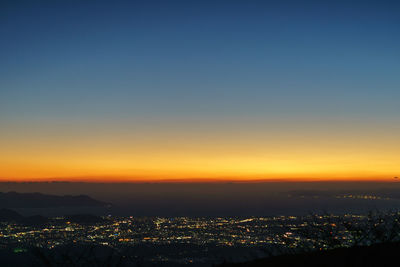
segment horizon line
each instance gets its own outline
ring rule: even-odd
[[[255,179],[221,178],[196,178],[152,179],[139,179],[115,177],[104,178],[96,177],[63,177],[41,178],[4,178],[0,177],[0,183],[100,183],[113,184],[111,183],[120,184],[126,183],[133,184],[159,184],[182,183],[180,184],[210,183],[222,184],[231,183],[281,183],[296,182],[301,183],[324,182],[394,182],[399,181],[396,176],[391,177],[383,176],[378,177],[340,177],[318,178],[303,177],[293,178],[261,178]]]

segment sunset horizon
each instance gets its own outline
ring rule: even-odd
[[[242,3],[173,3],[160,5],[153,3],[111,5],[105,1],[94,8],[89,2],[78,5],[59,3],[42,8],[38,5],[26,6],[15,4],[5,5],[3,31],[0,106],[0,178],[5,179],[33,179],[88,177],[147,179],[306,179],[389,179],[400,175],[400,138],[398,58],[397,14],[385,4],[364,3],[360,5],[332,3],[285,4],[281,3],[246,4]],[[355,14],[352,8],[359,9],[360,13]],[[109,15],[105,21],[102,12]],[[42,19],[36,21],[37,13]]]
[[[271,177],[271,178],[249,177],[215,177],[207,178],[201,177],[185,178],[145,177],[136,177],[128,176],[124,177],[116,176],[88,176],[60,177],[44,177],[12,178],[6,178],[0,177],[0,182],[14,182],[18,183],[41,182],[54,182],[101,183],[287,183],[294,182],[298,183],[327,182],[329,183],[334,182],[342,183],[343,182],[369,182],[398,183],[397,176],[380,175],[382,176],[348,176],[320,177],[322,176],[314,177],[283,177],[277,178]]]
[[[397,267],[400,242],[400,1],[383,0],[36,0],[0,0],[0,265],[15,267],[38,266],[246,267],[381,266]]]
[[[86,125],[76,122],[39,123],[24,125],[8,123],[0,135],[9,137],[2,139],[2,152],[0,156],[0,175],[1,179],[72,179],[98,179],[104,177],[120,180],[205,179],[227,180],[291,179],[342,180],[348,178],[352,180],[391,179],[398,176],[400,163],[397,133],[398,124],[380,121],[350,121],[346,119],[301,119],[292,124],[291,119],[274,120],[260,119],[246,122],[238,126],[226,119],[222,125],[217,125],[213,118],[208,126],[204,120],[199,122],[184,120],[175,123],[161,122],[139,122],[136,129],[132,129],[132,122],[97,123]]]

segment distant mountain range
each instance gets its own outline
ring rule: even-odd
[[[47,208],[70,207],[100,207],[105,206],[110,204],[100,201],[96,200],[88,196],[84,195],[80,195],[76,196],[68,195],[60,196],[43,194],[39,193],[22,193],[12,192],[4,193],[0,192],[0,208]]]
[[[50,219],[41,215],[29,216],[23,216],[15,211],[8,209],[0,209],[0,222],[11,223],[15,223],[20,224],[37,226],[42,225],[49,223],[55,223]],[[94,224],[106,221],[101,217],[88,214],[77,214],[73,215],[65,216],[63,220],[60,220],[56,223],[60,223],[64,221],[68,221],[73,223],[82,224]]]
[[[16,212],[12,210],[6,209],[0,209],[0,222],[10,222],[28,225],[41,225],[49,222],[48,218],[45,217],[40,215],[25,217]]]

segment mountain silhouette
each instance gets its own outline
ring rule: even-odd
[[[271,267],[289,267],[293,266],[300,267],[326,267],[347,266],[349,267],[380,266],[394,267],[399,266],[398,259],[398,253],[400,250],[400,242],[389,242],[387,243],[381,243],[368,246],[359,246],[347,248],[338,248],[330,250],[318,251],[307,253],[303,253],[286,255],[274,256],[267,258],[238,263],[230,263],[226,262],[220,265],[216,267],[262,267],[266,266]]]
[[[66,220],[67,220],[74,223],[81,224],[90,224],[101,223],[105,221],[104,219],[98,216],[93,215],[89,214],[75,214],[77,215],[72,215],[66,216]]]
[[[4,209],[0,209],[0,222],[21,222],[24,218],[23,216],[16,212],[12,210],[6,209],[2,208]]]
[[[18,213],[12,210],[6,209],[2,208],[4,209],[0,209],[0,222],[13,223],[22,224],[26,225],[37,226],[45,224],[49,222],[49,219],[43,216],[39,215],[25,217]]]
[[[22,193],[12,192],[4,193],[0,192],[0,208],[46,208],[69,207],[99,207],[107,205],[107,203],[96,200],[88,196],[84,195],[80,195],[76,196],[68,195],[60,196],[43,194],[39,193]]]

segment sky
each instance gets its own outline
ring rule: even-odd
[[[0,179],[10,181],[74,180],[85,181],[166,181],[241,180],[390,180],[400,175],[400,33],[400,4],[396,1],[87,1],[4,1],[0,5]]]

